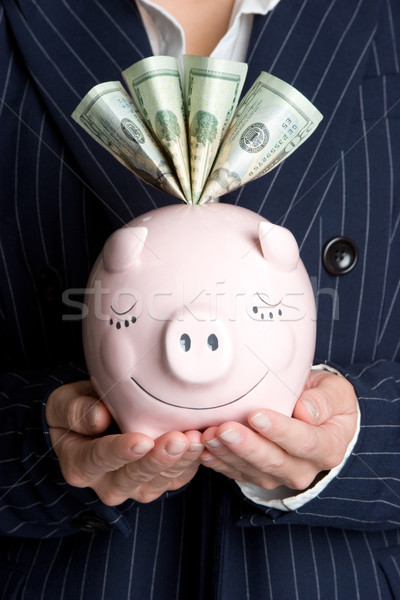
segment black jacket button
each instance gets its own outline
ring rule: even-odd
[[[357,263],[358,257],[358,250],[354,241],[347,237],[339,236],[328,241],[325,245],[322,252],[322,260],[325,268],[331,275],[343,275],[351,271]]]

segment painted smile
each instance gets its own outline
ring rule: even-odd
[[[162,399],[154,395],[147,390],[142,386],[131,376],[131,380],[143,391],[149,396],[154,399],[162,403],[170,406],[192,410],[209,410],[218,408],[226,406],[234,403],[240,400],[246,396],[256,388],[263,380],[267,376],[269,371],[267,371],[254,386],[253,386],[246,392],[240,396],[234,399],[224,403],[212,406],[202,407],[197,407],[181,405],[172,403]]]

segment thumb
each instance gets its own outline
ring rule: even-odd
[[[328,421],[334,417],[343,414],[349,414],[357,411],[357,399],[353,387],[347,379],[339,375],[326,372],[315,372],[310,376],[305,389],[300,396],[296,404],[293,412],[293,416],[298,419],[313,425],[319,425]]]
[[[104,432],[111,422],[111,416],[105,406],[96,395],[92,385],[89,381],[82,381],[69,384],[65,384],[56,389],[50,395],[46,407],[46,420],[49,427],[56,427],[73,431],[85,435],[96,435]]]
[[[327,419],[326,415],[328,411],[329,400],[326,394],[315,388],[311,388],[302,393],[295,406],[293,413],[293,417],[313,425],[318,425],[326,421]]]

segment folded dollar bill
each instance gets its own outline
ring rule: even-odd
[[[100,84],[91,89],[72,114],[73,119],[130,170],[149,184],[190,204],[201,203],[215,199],[268,172],[280,163],[311,135],[322,118],[321,113],[296,89],[271,74],[262,72],[238,105],[248,66],[240,62],[186,55],[184,59],[184,75],[182,79],[176,59],[166,56],[155,56],[140,60],[122,73],[131,97],[119,81]]]

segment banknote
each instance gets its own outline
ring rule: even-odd
[[[184,89],[189,148],[192,195],[192,202],[197,204],[217,153],[223,136],[235,112],[247,73],[247,63],[189,55],[185,55],[183,60],[184,68]]]
[[[322,119],[321,113],[297,90],[287,83],[268,73],[262,72],[239,105],[233,119],[221,145],[211,172],[205,185],[199,203],[207,202],[267,173],[285,159],[309,137]]]
[[[185,200],[173,169],[150,132],[132,101],[120,82],[105,82],[97,85],[91,89],[73,112],[72,117],[79,124],[120,162],[144,181],[153,186],[180,199]]]
[[[96,85],[81,101],[72,116],[84,129],[131,171],[151,185],[188,203],[203,203],[217,198],[270,171],[297,149],[313,132],[323,117],[309,100],[289,84],[263,71],[238,105],[247,71],[247,65],[240,62],[185,55],[183,83],[176,58],[157,56],[144,59],[125,70],[123,75],[130,91],[131,97],[120,82],[113,81]]]
[[[169,56],[157,56],[143,59],[127,69],[122,73],[131,94],[142,117],[174,166],[176,174],[187,202],[192,203],[188,149],[183,92],[179,67],[176,59]]]

